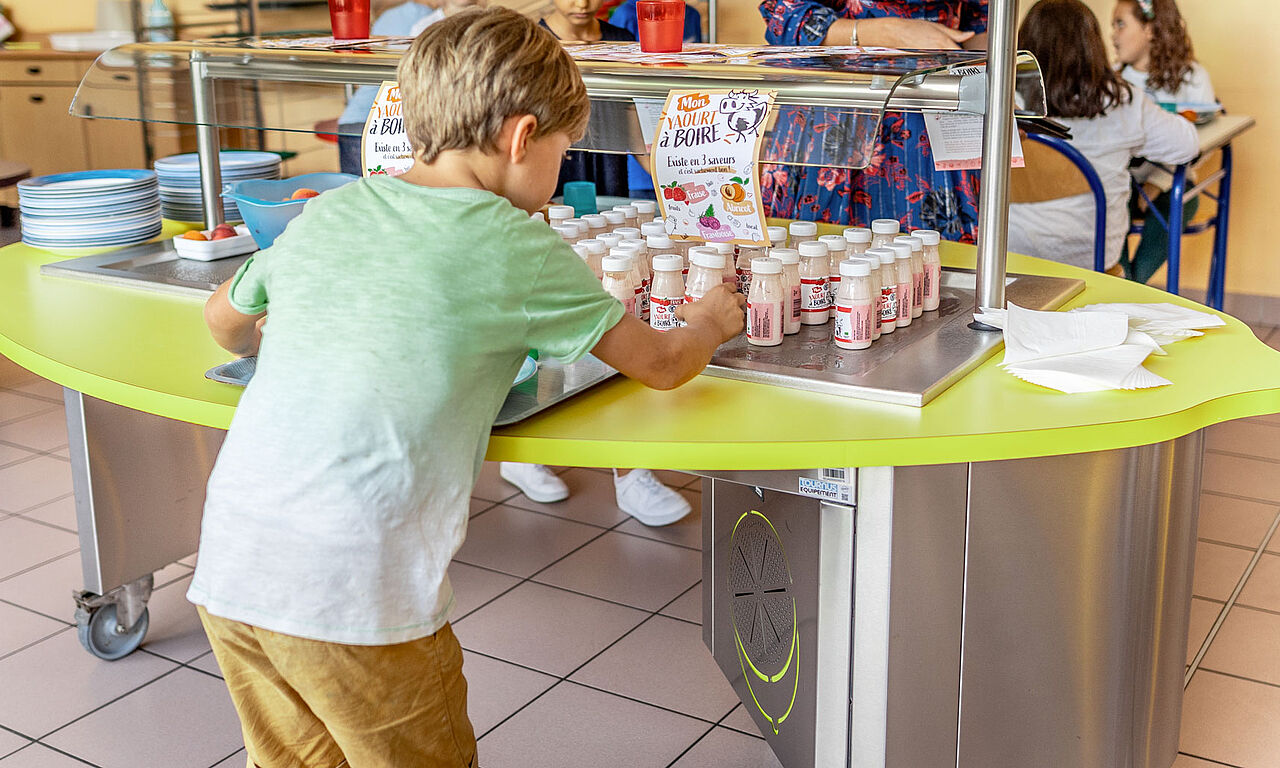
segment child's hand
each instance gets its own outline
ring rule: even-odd
[[[676,310],[676,316],[691,326],[705,326],[713,329],[719,336],[718,344],[732,339],[745,328],[745,297],[731,290],[726,283],[714,287],[714,288],[697,301],[680,305]]]

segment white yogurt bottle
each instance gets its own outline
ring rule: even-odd
[[[530,217],[532,219],[543,223],[547,223],[545,217],[541,211],[538,211],[531,214]]]
[[[595,238],[599,235],[608,231],[606,219],[602,216],[597,214],[587,214],[580,218],[588,226],[588,237]]]
[[[632,256],[633,274],[636,286],[637,316],[644,320],[648,320],[648,296],[651,274],[648,267],[648,259],[642,241],[624,240],[609,253],[627,252]]]
[[[639,228],[626,226],[614,229],[614,233],[619,235],[625,239],[642,239],[642,233]]]
[[[828,245],[829,265],[828,290],[831,306],[834,307],[834,301],[838,290],[841,277],[838,265],[849,255],[847,240],[841,235],[821,235],[818,240]]]
[[[784,334],[790,335],[799,332],[801,325],[802,285],[799,270],[799,254],[797,250],[780,247],[769,248],[769,256],[776,259],[782,264],[782,280],[787,302],[783,316]]]
[[[639,226],[643,226],[644,224],[653,222],[656,216],[657,204],[655,201],[642,200],[643,201],[635,201],[631,204],[636,208]]]
[[[882,289],[881,314],[881,328],[882,334],[893,333],[897,327],[898,304],[896,286],[896,255],[892,250],[885,248],[873,248],[868,250],[866,255],[877,258],[881,266],[880,276]]]
[[[725,267],[722,273],[722,280],[736,290],[738,283],[735,264],[735,258],[736,248],[733,243],[721,242],[709,243],[707,247],[712,247],[714,250],[725,258]]]
[[[911,254],[913,289],[912,318],[919,318],[923,312],[923,288],[924,280],[923,241],[917,237],[904,235],[895,238],[895,243],[903,243],[911,246]]]
[[[682,275],[683,259],[676,253],[661,253],[653,257],[653,278],[650,294],[650,309],[649,322],[652,328],[663,331],[678,327],[681,322],[676,318],[675,311],[685,300],[685,287]]]
[[[646,238],[646,243],[649,253],[653,257],[663,254],[673,254],[680,257],[680,253],[671,239],[663,233],[656,235],[651,235]],[[681,256],[682,272],[684,259]]]
[[[613,252],[602,260],[603,273],[602,284],[605,291],[620,301],[628,314],[636,315],[637,311],[632,259],[629,253],[625,252],[620,253]]]
[[[550,205],[547,210],[547,217],[548,223],[552,226],[557,226],[574,217],[574,210],[571,206],[561,205]]]
[[[578,242],[578,231],[577,226],[560,224],[558,225],[552,225],[551,229],[559,235],[566,243],[575,244]]]
[[[586,263],[589,254],[585,246],[580,243],[571,246],[576,255]],[[600,279],[599,274],[596,279]]]
[[[898,310],[896,323],[899,328],[909,326],[912,320],[912,303],[913,299],[912,282],[911,246],[901,243],[892,243],[885,247],[895,253],[896,287]]]
[[[815,240],[799,243],[798,251],[800,259],[799,271],[802,285],[801,323],[805,325],[824,325],[830,317],[829,306],[828,280],[829,276],[828,251],[826,244]]]
[[[735,271],[737,282],[737,290],[744,295],[749,295],[752,276],[752,261],[756,258],[767,257],[766,249],[762,246],[746,245],[740,245],[737,249],[737,254]]]
[[[843,234],[847,241],[849,246],[850,255],[862,255],[870,246],[872,240],[873,234],[870,229],[859,227],[852,227],[844,229]]]
[[[873,325],[880,325],[879,317],[875,315],[875,300],[873,296],[870,274],[870,265],[861,259],[855,260],[841,261],[840,268],[842,278],[836,300],[833,339],[836,346],[845,349],[855,350],[868,348],[873,342]]]
[[[753,277],[747,299],[747,313],[746,326],[748,343],[757,346],[775,346],[781,344],[784,333],[784,315],[788,302],[782,279],[782,263],[776,259],[765,257],[754,259],[751,268]]]
[[[649,220],[648,222],[641,224],[639,228],[642,234],[645,238],[662,235],[667,235],[664,223]]]
[[[608,250],[604,242],[598,239],[586,239],[580,241],[577,245],[584,248],[587,253],[585,261],[591,268],[599,280],[603,278],[602,260]]]
[[[687,279],[685,285],[685,302],[697,301],[715,286],[724,283],[722,278],[725,266],[725,258],[712,248],[701,246],[696,246],[690,249],[690,264]]]
[[[601,212],[601,215],[605,217],[609,229],[613,230],[619,227],[627,226],[625,217],[622,212],[614,210]]]
[[[799,243],[817,239],[817,226],[814,222],[804,221],[793,221],[788,225],[789,237],[787,244],[789,248],[798,248]]]
[[[861,261],[868,266],[871,295],[874,321],[872,325],[872,341],[877,340],[882,335],[880,317],[882,306],[884,300],[880,275],[880,266],[879,259],[872,255],[851,256],[851,259]]]
[[[766,228],[767,235],[770,242],[770,247],[783,248],[787,247],[787,239],[788,233],[786,227],[772,226]]]
[[[605,244],[606,248],[611,249],[617,247],[622,240],[621,236],[611,233],[605,233],[596,238],[597,239]]]
[[[621,204],[613,207],[613,210],[622,213],[624,217],[625,226],[629,227],[638,228],[640,223],[638,220],[638,209],[633,204]]]
[[[870,247],[882,247],[892,242],[894,238],[900,234],[899,221],[892,219],[877,219],[872,221],[871,230],[873,234]]]
[[[913,231],[912,236],[919,238],[923,245],[924,278],[923,307],[924,311],[936,311],[940,303],[940,290],[941,266],[939,249],[940,239],[940,233],[934,230],[921,229]]]

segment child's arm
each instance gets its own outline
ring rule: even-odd
[[[604,334],[592,350],[592,354],[624,374],[654,389],[667,390],[676,388],[702,371],[719,345],[737,335],[744,327],[743,309],[746,299],[721,284],[699,300],[677,308],[677,315],[686,322],[686,326],[663,332],[656,331],[632,315],[625,315],[614,327]]]
[[[229,280],[220,285],[205,305],[204,314],[205,321],[216,343],[233,354],[242,357],[256,355],[261,341],[261,327],[266,315],[266,311],[252,315],[247,315],[240,312],[231,305],[228,296],[232,280]]]

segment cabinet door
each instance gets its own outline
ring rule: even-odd
[[[96,169],[135,168],[146,168],[142,123],[132,120],[74,118],[84,123],[87,140],[89,167]]]
[[[30,165],[34,175],[87,169],[88,161],[83,120],[68,114],[68,108],[76,90],[74,86],[6,85],[0,89],[0,113],[4,116],[5,128],[0,146],[0,156]]]

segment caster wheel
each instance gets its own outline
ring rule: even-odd
[[[108,604],[89,612],[87,619],[78,617],[77,627],[79,640],[84,648],[96,657],[106,660],[117,660],[133,652],[141,643],[149,627],[149,612],[145,607],[134,627],[127,632],[122,630],[117,621],[117,607],[113,604]]]

